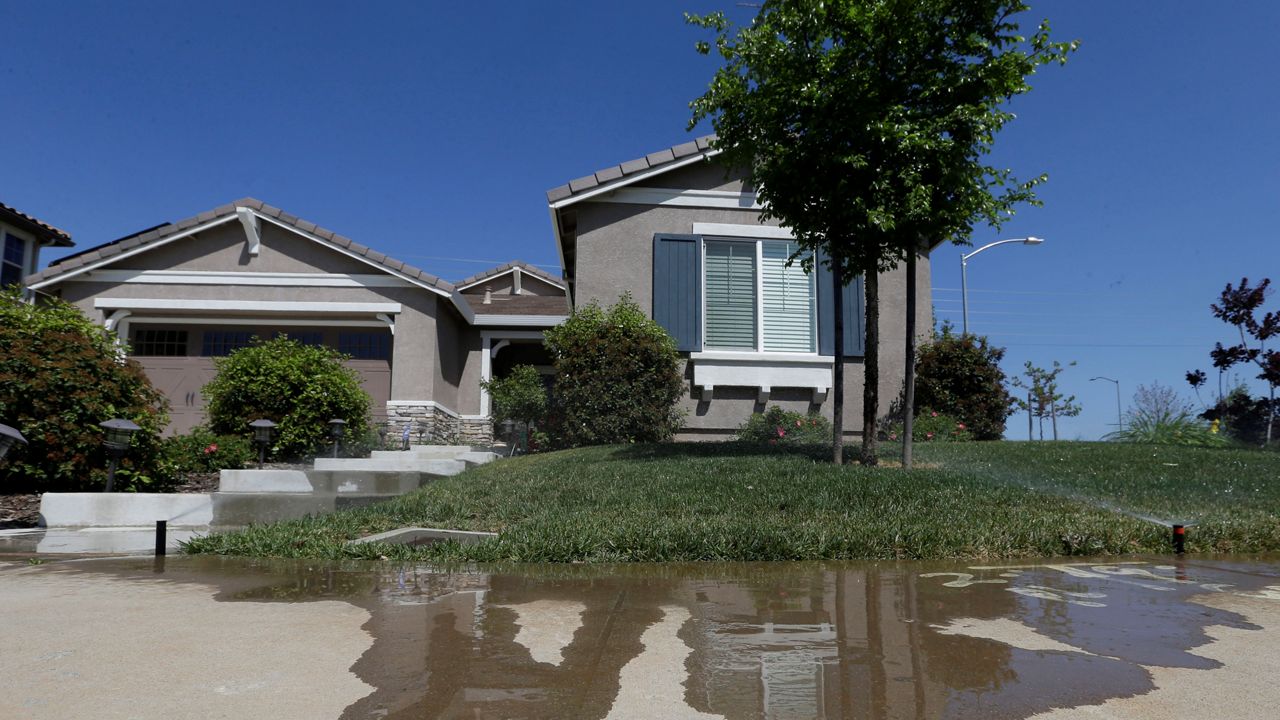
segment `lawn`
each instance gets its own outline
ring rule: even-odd
[[[921,445],[919,469],[836,467],[821,460],[821,450],[780,452],[732,443],[598,447],[503,460],[432,484],[416,492],[377,506],[199,539],[187,545],[188,552],[281,557],[419,559],[437,561],[593,562],[903,558],[989,558],[1168,551],[1168,529],[1133,514],[1198,523],[1189,534],[1189,550],[1280,550],[1280,454],[1235,450],[1183,449],[1091,443],[1000,443]],[[471,546],[448,544],[417,548],[384,544],[348,546],[346,540],[407,525],[499,531],[499,539]]]

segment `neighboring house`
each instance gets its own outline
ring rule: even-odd
[[[716,162],[709,136],[601,170],[549,191],[547,197],[570,300],[575,307],[593,301],[610,305],[626,292],[673,335],[684,358],[690,393],[684,400],[686,438],[722,436],[740,427],[753,413],[772,403],[800,412],[820,412],[830,418],[834,343],[829,270],[806,275],[797,263],[787,268],[786,260],[797,247],[788,230],[761,221],[754,192]],[[880,392],[884,413],[900,395],[903,384],[905,272],[900,270],[881,275]],[[845,429],[861,433],[864,340],[862,283],[859,277],[844,290]],[[918,265],[918,326],[922,335],[931,327],[929,261],[923,257]]]
[[[166,224],[56,260],[45,270],[26,277],[29,288],[63,298],[128,340],[131,354],[171,402],[171,432],[184,432],[205,420],[201,389],[214,375],[213,359],[261,338],[283,333],[304,343],[329,345],[346,354],[373,400],[374,417],[386,420],[394,433],[410,422],[434,438],[484,443],[491,435],[488,401],[479,384],[499,366],[518,356],[542,365],[541,331],[562,321],[568,312],[562,280],[520,262],[475,275],[457,286],[257,200],[246,198],[178,222]]]
[[[0,203],[0,241],[3,245],[3,254],[0,258],[0,286],[6,287],[13,284],[21,284],[25,276],[33,274],[39,266],[39,251],[45,246],[70,247],[74,245],[69,234],[42,221],[6,205]]]

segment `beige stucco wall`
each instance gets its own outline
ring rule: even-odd
[[[655,233],[691,234],[694,222],[759,225],[757,212],[746,210],[655,206],[585,201],[575,207],[577,221],[575,302],[580,305],[593,301],[611,305],[626,291],[647,312],[652,312],[653,237]],[[904,267],[881,276],[880,414],[884,415],[901,392],[904,374],[906,277]],[[765,408],[756,402],[756,390],[747,388],[717,387],[709,403],[686,395],[680,406],[686,413],[686,434],[690,436],[720,434],[738,427],[754,412]],[[846,429],[860,433],[865,362],[858,358],[846,361],[844,420]],[[716,167],[697,166],[651,180],[657,187],[725,188],[711,185],[715,177],[723,181],[723,171]],[[801,412],[819,411],[830,419],[832,403],[830,395],[818,407],[812,404],[809,390],[775,388],[767,404]],[[917,337],[926,338],[932,323],[929,259],[923,257],[918,265]],[[685,367],[686,378],[691,382],[692,370]]]
[[[477,329],[468,325],[456,312],[450,310],[439,313],[432,338],[440,353],[438,362],[433,364],[434,397],[436,401],[463,415],[475,415],[480,413],[481,347],[481,336]]]
[[[260,221],[261,244],[258,256],[248,255],[244,228],[238,220],[233,219],[194,235],[179,239],[110,265],[114,269],[215,271],[366,274],[381,272],[371,266],[265,220]]]

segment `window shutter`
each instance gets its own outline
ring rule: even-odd
[[[841,295],[842,299],[844,328],[843,356],[848,357],[860,357],[865,354],[864,307],[864,289],[863,278],[860,274],[845,286]],[[819,252],[816,271],[819,329],[819,355],[834,356],[834,313],[832,307],[832,288],[833,278],[830,269],[822,264],[826,254]]]
[[[706,311],[706,330],[705,347],[718,348],[752,350],[756,348],[756,244],[752,242],[707,241],[705,245]]]
[[[674,338],[679,351],[692,352],[701,350],[701,257],[699,236],[658,234],[654,236],[652,318]]]
[[[813,279],[803,269],[799,259],[788,268],[786,263],[791,254],[800,249],[796,242],[764,241],[761,245],[763,305],[763,335],[765,351],[796,352],[808,353],[814,351],[814,330]]]

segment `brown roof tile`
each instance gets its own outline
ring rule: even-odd
[[[516,267],[520,267],[522,272],[528,273],[540,279],[562,287],[566,284],[562,278],[523,261],[516,260],[475,274],[457,283],[457,287],[462,288],[472,285],[489,278],[504,274]]]
[[[709,151],[716,136],[708,135],[668,148],[598,171],[593,175],[577,179],[548,191],[546,196],[549,203],[555,203],[569,198],[574,195],[604,184],[616,181],[637,173],[659,168],[670,163]]]
[[[30,215],[22,212],[10,206],[0,203],[0,220],[6,220],[25,227],[38,235],[41,239],[54,246],[67,247],[74,246],[70,234]]]

